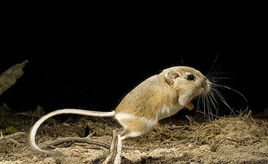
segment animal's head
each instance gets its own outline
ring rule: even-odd
[[[193,68],[184,66],[176,66],[178,67],[173,67],[165,69],[162,73],[164,76],[165,80],[172,89],[173,92],[176,92],[179,97],[178,100],[179,104],[184,106],[188,104],[191,100],[197,96],[209,93],[211,89],[211,85],[212,83],[199,71]]]

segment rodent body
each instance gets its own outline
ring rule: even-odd
[[[176,103],[175,95],[171,94],[169,85],[165,82],[163,77],[155,75],[149,78],[143,82],[128,94],[125,97],[117,107],[115,110],[115,117],[122,126],[133,134],[133,137],[144,134],[152,129],[157,124],[158,120],[165,118],[172,115],[176,113],[184,107]]]
[[[158,121],[165,118],[173,115],[185,107],[189,109],[193,107],[190,100],[199,95],[209,93],[211,84],[202,73],[192,67],[179,66],[177,67],[173,67],[163,70],[162,72],[147,79],[140,84],[125,96],[114,111],[110,112],[102,112],[74,109],[65,109],[52,112],[39,119],[32,128],[30,134],[30,144],[33,149],[48,153],[48,152],[38,148],[35,142],[35,135],[39,126],[47,119],[55,115],[62,114],[76,114],[103,117],[114,117],[123,127],[123,132],[117,135],[117,142],[111,144],[117,144],[116,153],[111,153],[107,158],[106,163],[110,162],[115,157],[114,163],[120,163],[120,157],[122,145],[122,140],[128,137],[136,137],[147,133],[154,128]]]

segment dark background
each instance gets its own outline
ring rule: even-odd
[[[123,97],[138,84],[150,76],[158,73],[165,68],[178,65],[192,66],[206,75],[215,61],[215,68],[225,77],[229,77],[233,80],[223,80],[222,84],[228,85],[244,94],[249,103],[246,103],[241,96],[233,92],[221,91],[231,106],[236,110],[248,108],[256,112],[261,111],[268,106],[267,96],[268,90],[267,71],[267,45],[264,40],[266,34],[261,30],[266,28],[255,22],[255,29],[233,23],[231,29],[226,22],[219,22],[210,26],[204,20],[194,19],[192,24],[179,23],[170,19],[152,18],[137,19],[133,16],[116,19],[108,14],[101,17],[92,16],[88,17],[80,17],[63,14],[53,15],[37,15],[33,13],[23,14],[8,15],[2,22],[2,38],[0,66],[1,73],[12,65],[23,61],[26,59],[30,61],[25,68],[25,73],[14,86],[0,96],[0,103],[6,103],[16,111],[35,110],[37,105],[42,105],[47,112],[60,108],[82,108],[92,110],[101,110],[106,111],[113,110]]]
[[[129,91],[142,81],[148,77],[159,72],[163,69],[168,67],[182,64],[194,67],[206,74],[214,62],[218,53],[218,58],[214,68],[221,72],[223,77],[230,77],[232,80],[222,80],[222,84],[230,86],[244,94],[248,100],[247,104],[240,95],[233,92],[222,91],[230,105],[235,109],[245,109],[247,106],[256,112],[260,111],[267,106],[266,94],[268,89],[266,74],[266,68],[265,53],[264,49],[257,49],[256,47],[230,48],[192,47],[186,48],[179,45],[174,45],[160,44],[144,47],[139,44],[126,45],[125,43],[112,44],[104,44],[100,43],[93,45],[86,45],[82,46],[72,42],[68,44],[60,44],[56,47],[44,46],[34,47],[35,53],[40,53],[38,55],[31,52],[27,55],[17,55],[22,51],[33,51],[31,47],[20,47],[19,50],[11,50],[1,61],[1,73],[10,66],[28,58],[29,62],[25,69],[25,74],[20,78],[16,84],[2,95],[0,99],[1,103],[5,102],[15,110],[20,111],[31,110],[35,109],[37,105],[43,106],[46,111],[69,107],[99,110],[112,110]]]

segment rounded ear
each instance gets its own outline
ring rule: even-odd
[[[172,71],[168,71],[164,73],[165,79],[165,81],[169,84],[173,84],[178,77],[180,77],[179,73],[171,70]]]

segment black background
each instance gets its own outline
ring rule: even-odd
[[[60,108],[83,108],[91,110],[101,110],[108,111],[114,109],[123,97],[138,84],[150,76],[158,73],[165,68],[178,65],[192,66],[206,75],[215,61],[215,69],[222,73],[224,77],[229,77],[233,80],[222,81],[223,84],[230,86],[244,94],[248,100],[247,104],[240,96],[233,92],[222,91],[233,109],[245,109],[247,106],[255,112],[261,111],[268,106],[267,101],[268,86],[267,75],[267,45],[263,39],[266,35],[261,29],[262,25],[255,23],[256,29],[246,28],[236,24],[230,28],[226,22],[209,25],[202,21],[205,25],[200,25],[197,19],[195,23],[188,26],[184,24],[164,19],[137,19],[133,16],[116,19],[108,15],[100,17],[92,16],[80,17],[60,14],[53,16],[28,14],[26,15],[16,15],[6,18],[3,23],[0,68],[1,73],[12,65],[27,59],[29,62],[25,69],[25,73],[14,86],[4,93],[0,98],[1,103],[5,102],[16,111],[34,110],[37,105],[42,105],[47,112]],[[219,25],[223,25],[222,29],[211,30]]]

